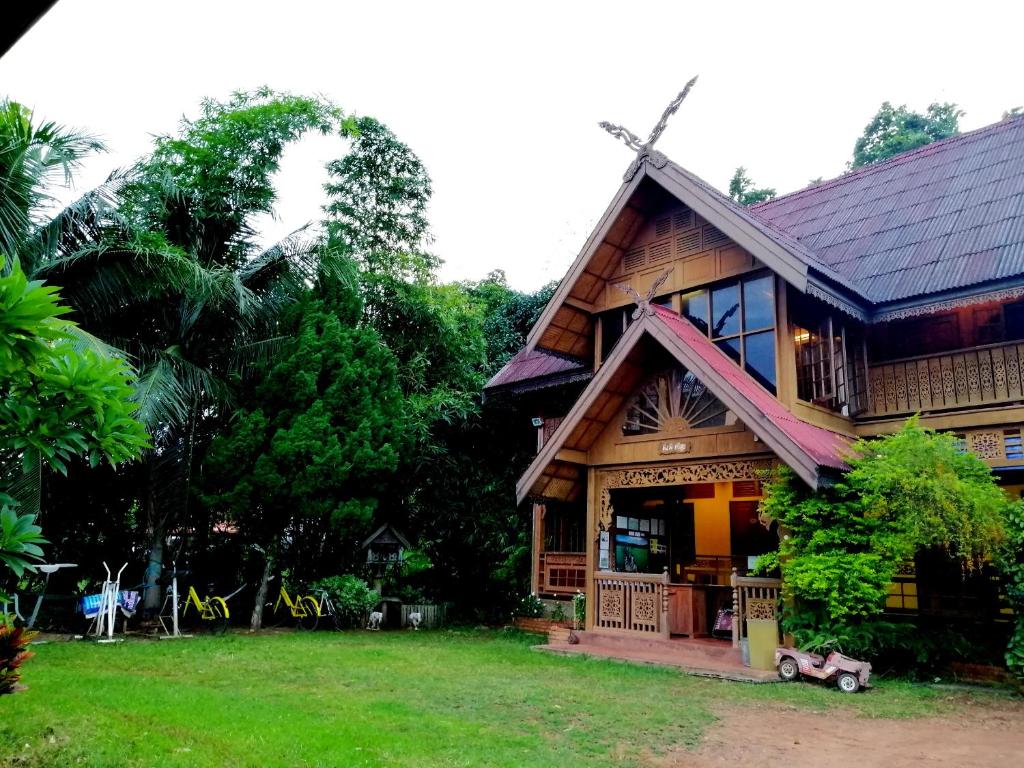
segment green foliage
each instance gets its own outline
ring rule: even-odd
[[[0,277],[0,465],[8,467],[34,451],[48,464],[63,473],[71,456],[85,455],[94,467],[104,458],[115,464],[137,456],[149,443],[145,431],[133,417],[133,372],[122,360],[81,345],[73,324],[62,317],[68,309],[60,304],[57,288],[28,280],[16,262],[7,274]]]
[[[35,227],[35,213],[39,207],[52,201],[47,189],[49,184],[58,179],[66,183],[70,182],[72,173],[86,154],[104,149],[96,138],[70,130],[53,122],[37,122],[31,110],[15,102],[4,100],[0,102],[0,254],[25,254],[25,247]]]
[[[345,310],[322,300],[309,300],[301,307],[296,342],[288,355],[272,366],[233,421],[230,429],[212,442],[206,461],[205,499],[218,515],[241,524],[248,535],[261,544],[274,544],[290,529],[301,529],[302,535],[295,538],[295,546],[311,545],[329,535],[332,542],[346,541],[350,558],[359,537],[365,533],[379,500],[408,444],[403,402],[395,359],[371,328],[346,326],[339,317]]]
[[[1005,656],[1007,668],[1018,680],[1024,683],[1024,502],[1018,501],[1010,506],[1006,518],[1006,537],[998,554],[997,563],[1003,582],[1006,595],[1014,614],[1014,625]]]
[[[519,616],[531,618],[540,618],[544,616],[545,610],[544,604],[535,593],[529,593],[519,600],[515,614]]]
[[[746,168],[739,166],[736,170],[729,183],[728,190],[730,197],[741,205],[748,206],[774,198],[777,193],[775,188],[755,188],[753,180],[746,174]]]
[[[0,696],[13,693],[25,688],[19,684],[20,674],[19,667],[35,654],[28,650],[28,645],[37,633],[29,631],[19,627],[6,626],[0,621]]]
[[[886,100],[876,114],[865,127],[863,135],[856,141],[850,168],[856,168],[878,162],[908,151],[959,133],[959,119],[964,113],[955,103],[931,103],[924,114],[908,110],[906,104],[895,107]]]
[[[325,186],[329,200],[326,207],[327,227],[331,244],[356,259],[369,276],[385,276],[422,281],[431,279],[439,261],[423,250],[429,239],[426,209],[432,193],[431,181],[420,159],[384,125],[372,117],[364,117],[354,121],[354,134],[350,151],[343,157],[328,164],[327,169],[331,179]]]
[[[850,654],[870,654],[907,644],[909,627],[878,620],[884,608],[886,591],[900,567],[924,550],[939,549],[969,570],[995,554],[1004,538],[1004,521],[1008,503],[987,466],[973,454],[962,451],[954,436],[923,429],[914,417],[897,434],[857,443],[849,460],[851,470],[833,486],[812,492],[786,468],[768,485],[762,511],[778,522],[782,535],[779,551],[760,560],[761,570],[781,569],[787,609],[782,623],[801,645],[820,648],[834,644]]]
[[[341,625],[355,628],[365,625],[369,612],[375,609],[380,600],[380,594],[370,588],[366,582],[354,574],[326,577],[309,585],[311,592],[318,597],[323,590],[330,596],[336,610],[341,617]]]
[[[0,494],[0,562],[7,566],[19,579],[26,570],[35,571],[33,561],[41,561],[43,553],[40,545],[48,543],[42,535],[42,529],[35,524],[35,514],[18,514],[10,498]]]
[[[585,626],[586,606],[586,597],[585,593],[579,591],[572,597],[574,627],[581,630]]]

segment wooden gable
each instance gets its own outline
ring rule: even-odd
[[[594,359],[595,315],[602,310],[630,304],[628,296],[613,286],[624,281],[643,294],[668,267],[673,269],[661,290],[664,295],[765,266],[802,291],[807,287],[807,264],[798,244],[781,243],[771,237],[739,207],[671,163],[664,170],[651,169],[647,164],[628,182],[622,186],[527,338],[527,349],[540,348],[585,359]]]

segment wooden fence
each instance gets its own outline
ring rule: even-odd
[[[434,629],[443,626],[446,620],[446,606],[442,604],[428,604],[412,605],[402,604],[401,609],[401,627],[404,628],[411,626],[408,618],[411,613],[419,612],[421,616],[420,628]]]

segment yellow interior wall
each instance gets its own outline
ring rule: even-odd
[[[695,534],[696,555],[713,555],[726,556],[730,555],[730,524],[729,505],[733,485],[729,482],[716,482],[715,487],[715,498],[689,500],[694,506]]]

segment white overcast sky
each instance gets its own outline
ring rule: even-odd
[[[77,178],[80,192],[147,151],[152,135],[174,131],[182,115],[194,115],[201,98],[262,86],[329,97],[349,112],[379,117],[421,156],[432,176],[435,190],[430,216],[444,279],[478,279],[494,268],[505,269],[513,286],[529,290],[562,276],[617,188],[631,155],[595,125],[601,120],[622,123],[644,138],[664,107],[693,74],[701,79],[659,142],[659,149],[721,189],[741,163],[758,183],[791,192],[815,177],[840,175],[861,130],[884,99],[922,109],[933,100],[958,102],[967,113],[960,123],[967,130],[997,121],[1005,109],[1024,103],[1024,59],[1021,42],[1024,2],[812,2],[532,2],[496,3],[203,0],[62,0],[0,61],[0,94],[30,105],[40,117],[91,130],[108,142],[111,152],[91,159]],[[344,152],[341,140],[316,138],[290,149],[279,172],[278,220],[264,222],[262,232],[269,241],[319,217],[325,161]]]

